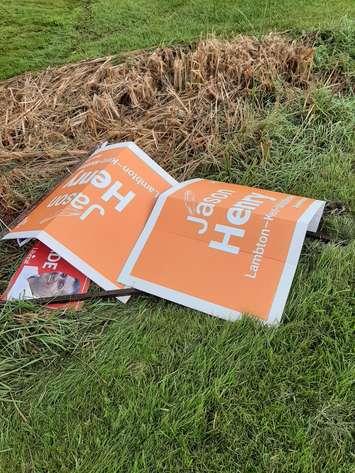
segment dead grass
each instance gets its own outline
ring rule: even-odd
[[[269,35],[260,40],[242,35],[231,41],[207,39],[191,47],[166,48],[127,57],[126,61],[117,65],[112,57],[82,62],[48,70],[34,74],[28,73],[0,83],[0,166],[3,170],[0,179],[0,208],[5,220],[29,204],[27,196],[18,192],[24,185],[51,179],[78,161],[91,147],[104,140],[133,140],[176,177],[183,179],[206,167],[217,165],[223,158],[220,145],[240,130],[255,137],[256,130],[252,128],[255,105],[272,96],[277,88],[280,97],[280,88],[308,87],[312,77],[313,48],[281,36]],[[268,143],[260,143],[261,151],[268,147]],[[241,143],[240,155],[243,160],[243,147]]]

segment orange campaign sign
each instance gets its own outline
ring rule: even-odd
[[[8,233],[2,238],[7,239],[15,238],[20,239],[34,238],[39,240],[50,248],[97,284],[106,290],[111,290],[123,287],[117,281],[117,277],[145,224],[158,196],[177,182],[137,146],[133,143],[129,142],[101,146],[71,175],[59,185]]]
[[[177,185],[164,192],[159,198],[142,233],[128,259],[118,279],[121,283],[221,318],[235,320],[243,313],[249,313],[271,324],[280,321],[301,251],[306,231],[316,231],[326,202],[261,189],[200,179],[195,179]]]

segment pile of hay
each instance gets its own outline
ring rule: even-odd
[[[175,177],[182,179],[211,166],[216,166],[223,157],[222,144],[237,134],[240,130],[248,128],[257,103],[273,96],[276,88],[283,84],[291,87],[306,87],[310,78],[313,56],[313,49],[284,37],[269,35],[260,40],[242,36],[230,41],[214,39],[204,40],[191,47],[165,48],[128,57],[125,62],[116,65],[114,58],[98,59],[46,70],[39,73],[21,75],[0,84],[0,209],[2,218],[11,217],[30,203],[27,195],[19,190],[45,181],[58,175],[87,154],[88,149],[105,140],[119,141],[133,140]],[[242,147],[239,158],[243,158]]]

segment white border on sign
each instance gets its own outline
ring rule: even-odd
[[[316,200],[308,207],[298,220],[296,224],[289,248],[288,253],[280,279],[277,287],[268,318],[268,323],[273,324],[278,323],[281,319],[297,266],[303,245],[306,233],[312,227],[312,231],[316,231],[325,205],[324,201]],[[313,222],[318,219],[317,226]]]
[[[94,151],[94,152],[90,157],[94,156],[102,152],[113,149],[126,148],[130,149],[133,153],[143,161],[155,172],[159,175],[169,184],[173,186],[177,184],[177,181],[160,166],[147,154],[137,145],[133,142],[127,142],[123,142],[111,144],[104,145],[104,146]]]
[[[102,288],[106,290],[113,290],[118,288],[116,285],[102,275],[92,267],[51,236],[44,230],[38,231],[20,231],[7,233],[2,239],[28,238],[26,239],[36,238],[56,252]],[[94,156],[104,151],[115,149],[129,148],[137,157],[150,167],[150,169],[162,178],[171,186],[177,185],[177,181],[161,167],[140,148],[133,142],[119,142],[121,143],[107,144],[105,143],[91,154],[89,159]],[[131,296],[126,296],[117,298],[123,302],[127,302]],[[16,226],[21,223],[20,221]]]
[[[104,144],[93,152],[88,159],[104,151],[112,149],[128,148],[130,150],[141,160],[146,164],[157,174],[165,180],[170,186],[174,186],[179,183],[162,168],[140,148],[133,142],[119,142],[121,143],[108,144],[110,145]],[[16,238],[16,234],[19,232],[14,232],[10,230],[2,239],[11,239]],[[24,219],[23,219],[14,226],[18,227]],[[51,194],[56,188],[49,192],[47,196],[51,195]],[[38,231],[33,232],[26,232],[29,233],[38,233]],[[41,206],[41,203],[37,204]],[[28,238],[34,238],[33,236]],[[84,160],[83,164],[86,162]],[[78,170],[81,168],[79,166]],[[26,242],[22,243],[25,244]]]
[[[131,287],[138,288],[143,291],[163,298],[172,301],[181,305],[189,307],[216,317],[231,321],[241,319],[242,313],[226,307],[207,301],[207,300],[192,296],[182,292],[178,291],[135,277],[126,279],[132,281]]]
[[[36,238],[51,249],[81,272],[86,276],[105,290],[112,290],[119,289],[119,287],[103,276],[91,266],[62,244],[57,240],[44,231],[25,231],[21,232],[15,232],[5,235],[2,239],[25,238]],[[129,300],[130,296],[117,297],[121,302],[125,303]]]
[[[214,316],[233,321],[239,319],[243,313],[227,307],[212,303],[200,298],[136,277],[131,274],[134,267],[158,219],[167,198],[182,188],[194,182],[200,181],[202,179],[191,179],[175,186],[160,195],[143,231],[140,236],[120,274],[117,280],[121,283],[192,308]],[[268,324],[275,324],[280,321],[293,279],[303,244],[306,232],[309,227],[316,230],[324,208],[325,202],[321,201],[314,201],[304,212],[297,221],[290,245],[287,257],[267,320],[257,319]]]
[[[202,180],[198,178],[186,181],[171,188],[166,191],[159,196],[145,227],[132,251],[117,280],[119,283],[127,284],[131,287],[139,288],[143,291],[156,295],[180,304],[226,320],[235,321],[241,317],[241,312],[212,303],[200,298],[192,296],[182,292],[167,288],[158,284],[152,283],[133,276],[130,274],[144,246],[148,239],[161,212],[167,198],[179,190],[194,182]]]
[[[140,235],[127,260],[117,279],[118,282],[121,282],[122,278],[130,277],[130,274],[140,254],[152,231],[164,205],[167,198],[174,193],[190,184],[201,180],[197,178],[198,179],[193,179],[179,183],[164,192],[158,197],[155,205],[149,217],[143,230]]]

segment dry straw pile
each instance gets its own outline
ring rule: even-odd
[[[306,87],[310,77],[314,49],[280,36],[270,35],[260,40],[249,37],[239,37],[230,41],[211,39],[202,41],[191,47],[165,48],[130,56],[122,63],[116,65],[114,57],[82,62],[40,72],[21,75],[0,84],[0,216],[7,220],[31,202],[19,189],[39,185],[59,174],[86,155],[88,149],[104,140],[133,140],[176,177],[183,179],[223,160],[223,143],[233,138],[240,130],[247,129],[257,102],[274,93],[276,87]],[[251,96],[254,102],[250,105]]]

